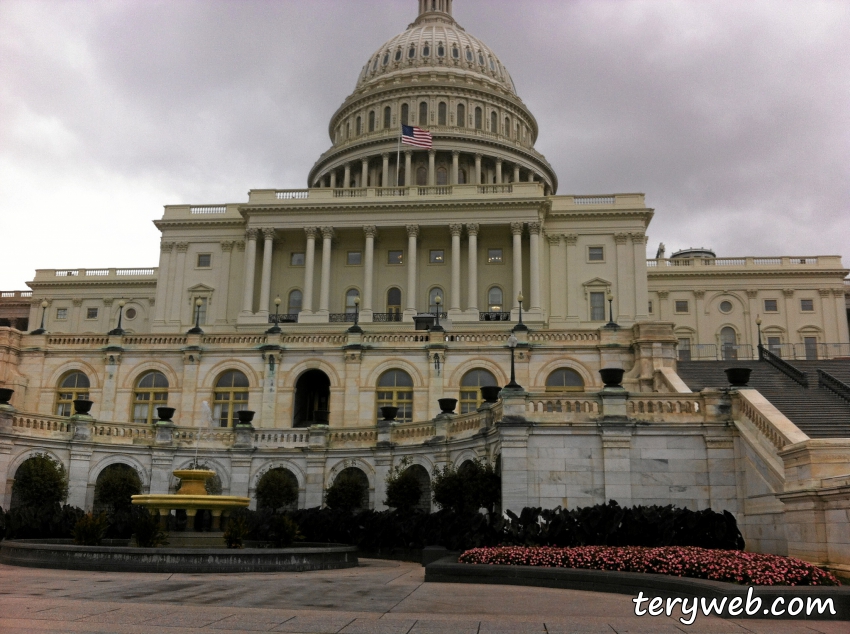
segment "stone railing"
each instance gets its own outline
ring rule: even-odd
[[[290,334],[281,337],[281,343],[285,345],[303,345],[307,346],[324,345],[341,345],[347,342],[347,334],[328,334]]]
[[[789,445],[809,440],[808,436],[804,433],[759,393],[755,390],[747,389],[742,389],[737,391],[737,397],[733,401],[733,414],[736,419],[740,418],[749,422],[777,449],[781,449]]]
[[[589,396],[585,393],[545,393],[529,393],[526,397],[526,416],[542,422],[587,422],[595,419],[601,415],[600,400],[594,396]]]
[[[12,420],[12,427],[14,431],[28,435],[49,436],[53,436],[57,434],[72,434],[74,430],[74,424],[67,418],[63,417],[49,416],[34,414],[14,413],[11,418]]]
[[[136,440],[153,441],[156,435],[154,427],[146,424],[124,423],[104,423],[96,421],[92,425],[91,431],[93,439],[98,442],[103,442],[115,444],[134,444]]]
[[[264,334],[230,334],[228,335],[203,335],[201,339],[202,344],[208,345],[245,346],[254,346],[266,344],[268,337]]]
[[[364,334],[362,338],[362,343],[371,345],[378,344],[393,344],[406,343],[429,343],[429,334],[420,332],[418,333],[402,333],[380,334]]]
[[[97,281],[102,281],[102,278],[148,277],[155,278],[159,269],[155,267],[138,267],[136,268],[73,269],[37,269],[35,278],[35,282],[44,281],[51,279],[72,277],[77,278],[101,278]]]
[[[804,256],[782,256],[759,258],[754,257],[732,258],[689,258],[651,259],[647,260],[647,266],[651,268],[666,268],[723,267],[739,267],[743,268],[760,267],[789,267],[812,266],[822,268],[831,267],[842,268],[839,256],[818,256],[814,257]]]
[[[28,298],[31,298],[33,293],[31,290],[26,291],[0,291],[0,299]]]
[[[559,332],[549,331],[547,332],[533,332],[528,335],[529,342],[537,343],[558,342],[581,342],[598,343],[600,339],[599,331],[585,332]]]
[[[462,437],[467,437],[475,434],[480,430],[490,426],[499,418],[501,418],[501,405],[499,404],[498,409],[495,407],[482,409],[455,417],[446,425],[447,433],[447,437],[455,439]]]
[[[49,346],[106,346],[109,342],[109,337],[105,335],[60,335],[48,335],[47,342]]]
[[[431,421],[416,423],[402,423],[395,425],[391,428],[391,441],[400,444],[420,444],[424,441],[435,436],[436,432],[435,424]]]
[[[703,397],[698,395],[688,396],[678,393],[660,395],[654,394],[650,395],[636,394],[629,396],[627,403],[627,410],[629,417],[654,422],[703,422],[706,418],[706,409]]]
[[[452,331],[446,335],[446,342],[478,344],[492,344],[500,346],[507,345],[508,334],[502,331],[489,333],[485,332],[464,332]]]
[[[173,431],[173,438],[175,442],[186,443],[193,447],[197,445],[201,447],[213,447],[220,446],[229,447],[235,442],[236,434],[235,432],[226,428],[217,429],[184,427],[176,426]]]
[[[272,430],[256,429],[253,435],[254,446],[264,448],[294,448],[307,447],[309,444],[309,431],[305,429],[299,430]]]
[[[186,345],[188,339],[186,335],[123,335],[122,344],[127,345],[141,345],[145,346],[172,345],[181,346]]]
[[[328,446],[333,447],[369,447],[374,446],[377,441],[378,433],[376,426],[366,428],[328,428],[327,437]]]

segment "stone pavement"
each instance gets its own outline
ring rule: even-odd
[[[108,573],[46,570],[0,566],[0,633],[40,633],[166,634],[260,632],[367,634],[623,634],[628,633],[763,634],[848,634],[850,626],[847,622],[728,620],[698,616],[693,626],[685,626],[672,617],[635,617],[630,596],[568,590],[506,586],[424,583],[424,569],[417,564],[363,559],[359,568],[337,571],[218,575]]]

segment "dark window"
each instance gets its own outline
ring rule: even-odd
[[[603,321],[605,318],[605,293],[601,292],[590,292],[590,307],[591,311],[590,318],[593,321]]]
[[[374,132],[375,130],[375,112],[370,110],[368,119],[369,123],[369,132]]]
[[[489,289],[488,294],[488,310],[491,312],[501,312],[503,308],[503,293],[501,288],[494,286]]]
[[[213,419],[221,427],[231,427],[237,419],[236,412],[248,409],[248,389],[249,385],[247,377],[241,372],[236,370],[230,370],[222,374],[216,383],[214,394]]]
[[[380,406],[394,406],[399,408],[395,419],[401,422],[408,422],[412,420],[413,384],[411,377],[405,372],[401,370],[389,370],[380,376],[377,387],[377,407],[376,414],[380,413]]]
[[[63,320],[67,319],[68,308],[57,308],[56,313],[56,319],[59,320]]]
[[[732,311],[733,307],[732,303],[729,301],[722,301],[719,306],[720,311],[724,313],[728,313]]]
[[[391,110],[390,106],[386,106],[384,109],[383,121],[383,125],[384,129],[389,129],[391,126]]]
[[[441,42],[438,46],[437,53],[438,57],[442,57],[441,58],[445,56],[445,48],[444,46]]]
[[[385,66],[388,64],[389,60],[389,52],[386,52],[383,57],[382,61],[382,65]]]
[[[430,54],[430,46],[428,43],[424,43],[422,53],[423,57],[428,57]]]
[[[604,261],[604,247],[588,247],[588,261]]]
[[[764,299],[764,308],[765,312],[778,312],[778,304],[776,299]]]
[[[387,292],[387,312],[391,314],[399,314],[401,311],[401,303],[402,297],[401,290],[396,287],[392,287]]]
[[[485,386],[496,386],[497,382],[493,374],[486,370],[482,369],[475,369],[466,373],[461,380],[460,401],[460,413],[463,414],[474,412],[483,403],[483,399],[481,395],[480,387]]]
[[[814,312],[814,303],[812,299],[801,299],[801,311],[806,312]]]
[[[98,317],[98,308],[96,307],[88,307],[87,310],[86,315],[86,319],[97,319]]]
[[[355,128],[356,132],[356,135],[360,135],[362,130],[362,125],[361,118],[359,115],[356,120],[356,124]]]
[[[291,260],[290,262],[291,266],[305,266],[305,252],[291,252]]]
[[[393,60],[397,62],[401,60],[402,56],[402,51],[401,49],[397,49]]]
[[[503,250],[500,248],[489,248],[488,251],[488,264],[503,264]]]
[[[408,104],[402,104],[401,113],[401,121],[402,125],[408,125],[409,115],[409,108]]]
[[[675,300],[675,313],[687,313],[689,310],[689,302],[686,300]]]
[[[455,59],[459,59],[460,56],[458,47],[457,46],[453,46],[452,51],[452,57]]]
[[[483,113],[481,107],[476,107],[474,113],[475,111],[474,118],[474,124],[476,129],[482,129],[483,125]]]
[[[408,58],[412,59],[413,58],[415,57],[416,51],[416,47],[412,45],[409,49],[408,54]]]
[[[438,108],[438,125],[447,125],[447,104],[444,102],[440,102]]]
[[[416,172],[417,181],[417,185],[422,186],[427,185],[427,169],[424,167],[419,167]]]
[[[437,250],[430,250],[430,256],[429,260],[431,264],[444,264],[445,262],[444,250],[441,249]]]
[[[197,268],[209,268],[211,265],[211,254],[198,254],[197,259]]]
[[[358,251],[349,251],[347,254],[347,265],[362,265],[362,252]]]
[[[584,383],[582,378],[575,370],[568,368],[562,368],[552,372],[547,378],[546,383],[546,391],[582,391],[584,387]]]
[[[494,133],[498,132],[497,121],[497,116],[496,112],[491,112],[490,121],[490,131]]]
[[[296,289],[290,292],[288,302],[288,307],[287,312],[290,314],[298,313],[302,310],[303,300],[303,295],[301,291]]]
[[[457,123],[456,121],[458,127],[465,127],[466,122],[465,107],[463,104],[458,104],[457,109]]]
[[[467,48],[466,51],[466,58],[468,62],[472,62],[474,58],[471,49]]]
[[[422,101],[419,105],[419,125],[425,127],[428,123],[428,102]]]
[[[403,264],[403,250],[389,250],[388,253],[388,264]]]
[[[439,167],[436,171],[436,185],[448,185],[448,170],[444,167]]]

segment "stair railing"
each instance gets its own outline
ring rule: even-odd
[[[817,369],[818,377],[818,386],[829,390],[841,398],[850,403],[850,386],[824,370]]]
[[[778,356],[762,345],[758,346],[759,359],[767,362],[793,380],[805,388],[809,388],[808,378],[804,372],[782,359]]]

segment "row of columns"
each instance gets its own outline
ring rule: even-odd
[[[447,305],[451,311],[461,311],[461,235],[466,229],[468,254],[468,284],[466,310],[478,312],[478,254],[477,239],[480,224],[474,223],[461,224],[449,224],[451,236],[451,286]],[[322,235],[322,248],[320,291],[318,314],[329,313],[331,270],[331,252],[334,235],[333,226],[318,227],[305,227],[306,245],[302,312],[309,314],[313,312],[313,293],[315,266],[316,237]],[[264,241],[260,293],[259,314],[267,316],[269,311],[274,232],[273,228],[249,228],[246,232],[246,260],[242,314],[253,313],[254,283],[258,238],[261,231]],[[363,321],[371,321],[373,310],[374,249],[377,227],[373,225],[363,226],[365,236],[364,261],[364,278],[362,287],[361,314]],[[528,223],[529,236],[530,286],[527,308],[540,311],[540,222]],[[405,314],[416,314],[417,248],[420,229],[417,224],[406,225],[408,244],[406,261],[407,271],[407,297],[405,301]],[[515,309],[519,308],[518,296],[522,291],[523,270],[522,237],[525,222],[512,222],[510,226],[512,234],[513,289],[511,306]]]
[[[319,187],[327,186],[331,188],[350,188],[352,179],[352,162],[346,162],[343,167],[343,180],[341,184],[337,182],[337,169],[332,170],[321,177],[319,181]],[[495,163],[495,180],[496,184],[521,181],[521,168],[519,164],[513,164],[511,181],[507,180],[508,171],[503,170],[504,165],[502,159],[496,158]],[[395,182],[390,184],[391,173],[390,152],[381,153],[382,163],[380,170],[384,187],[396,186]],[[413,150],[404,150],[405,180],[401,185],[411,187],[414,183],[414,176],[412,172],[413,156]],[[477,152],[474,156],[474,171],[468,182],[480,185],[485,172],[482,165],[483,155]],[[359,180],[355,179],[355,187],[366,187],[370,177],[370,158],[361,158]],[[432,149],[428,151],[428,163],[427,186],[436,186],[436,150]],[[459,183],[460,161],[460,151],[454,150],[452,154],[452,164],[449,176],[449,185],[455,185]],[[535,182],[535,170],[526,170],[526,182]],[[374,168],[373,183],[377,178],[378,168]],[[398,167],[396,164],[396,176]]]

